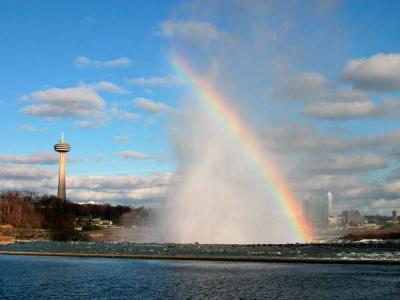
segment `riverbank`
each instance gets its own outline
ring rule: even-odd
[[[400,239],[400,224],[394,223],[374,229],[368,228],[354,228],[345,233],[342,238],[345,240],[355,241],[366,240],[389,240]]]
[[[14,228],[11,226],[0,225],[0,245],[2,240],[2,239],[7,240],[9,244],[11,241],[20,242],[67,241],[102,242],[125,242],[123,241],[148,242],[154,240],[154,229],[151,227],[117,228],[109,228],[94,230],[83,231],[59,229],[34,229]]]
[[[13,236],[4,236],[0,235],[0,245],[9,245],[15,243],[16,240],[15,239]]]

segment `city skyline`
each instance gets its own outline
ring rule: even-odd
[[[67,185],[71,187],[68,198],[77,202],[85,201],[153,205],[165,201],[171,184],[186,162],[186,136],[181,131],[183,120],[197,119],[196,109],[186,110],[193,96],[171,65],[169,58],[172,52],[184,56],[199,74],[208,78],[226,97],[249,125],[267,150],[271,152],[282,174],[299,200],[332,192],[340,211],[355,208],[365,212],[390,214],[392,210],[400,208],[400,129],[397,122],[400,117],[400,57],[399,26],[394,6],[400,9],[400,4],[382,5],[371,1],[346,3],[314,4],[302,11],[294,4],[283,12],[268,13],[271,4],[211,3],[202,4],[209,9],[198,15],[199,2],[185,3],[178,1],[149,1],[139,6],[123,1],[113,4],[99,4],[93,7],[90,2],[77,4],[46,2],[46,10],[34,2],[18,8],[10,1],[4,1],[0,10],[0,32],[3,87],[0,91],[0,116],[3,121],[0,136],[4,142],[0,150],[0,190],[27,190],[55,194],[58,182],[58,156],[51,150],[52,142],[63,128],[75,150],[69,155]],[[222,21],[217,16],[222,12],[232,12],[239,8],[246,13],[239,19],[233,12]],[[206,140],[195,141],[202,149]],[[329,26],[321,20],[330,20]],[[52,36],[51,42],[44,37]]]

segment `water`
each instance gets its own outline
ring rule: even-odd
[[[377,299],[397,297],[400,292],[400,265],[383,266],[379,265],[339,265],[211,262],[143,260],[87,258],[21,256],[0,255],[0,299],[63,298],[85,299],[90,298],[110,299],[155,298],[230,298],[335,299],[339,297],[345,299]],[[178,256],[185,255],[210,256],[305,258],[326,258],[346,260],[361,260],[365,259],[384,260],[400,260],[400,243],[396,241],[386,242],[334,244],[256,245],[183,244],[79,242],[41,242],[19,243],[0,247],[0,251],[54,252],[107,254],[155,255]]]
[[[321,259],[333,259],[348,260],[355,259],[360,260],[364,259],[383,260],[400,260],[400,242],[393,241],[391,242],[322,244],[268,245],[226,245],[210,244],[206,245],[200,244],[166,244],[146,243],[145,244],[124,242],[120,243],[100,242],[42,242],[18,243],[6,246],[0,246],[0,251],[56,252],[83,253],[96,253],[101,254],[105,253],[137,255],[157,255],[176,256],[180,255],[199,256],[224,256],[247,257],[313,258]]]
[[[0,255],[0,299],[7,299],[126,299],[202,299],[206,298],[231,299],[245,298],[316,299],[391,299],[398,297],[400,290],[400,266],[348,265],[271,264],[214,262],[163,261],[143,260],[58,257],[45,257]]]

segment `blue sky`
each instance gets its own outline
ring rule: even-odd
[[[0,189],[36,189],[51,193],[54,187],[54,172],[40,179],[41,185],[34,185],[35,176],[23,176],[28,169],[56,171],[57,166],[52,149],[63,129],[67,140],[73,145],[68,170],[74,190],[71,194],[76,201],[92,199],[127,203],[144,200],[152,202],[164,198],[170,180],[181,161],[179,148],[183,142],[170,137],[177,131],[182,105],[188,98],[186,84],[177,79],[169,62],[168,53],[175,52],[184,57],[219,87],[263,139],[282,155],[281,148],[293,147],[287,139],[291,132],[302,142],[308,141],[313,145],[300,145],[297,154],[288,153],[284,159],[286,166],[303,160],[303,170],[290,168],[294,188],[301,198],[331,190],[340,197],[341,208],[361,206],[366,210],[384,210],[400,206],[400,190],[397,186],[398,162],[397,133],[400,116],[398,70],[400,47],[399,1],[315,1],[280,4],[276,2],[206,1],[114,1],[2,1],[0,9],[0,113],[1,163],[4,170]],[[109,180],[118,187],[117,181],[122,180],[132,191],[122,194],[107,186]],[[80,186],[80,181],[90,181],[89,176],[98,176],[99,184],[92,190]],[[316,167],[322,160],[339,166],[327,172]],[[353,172],[340,165],[354,160],[355,154],[361,165],[355,163]],[[314,177],[324,183],[319,186],[307,187],[307,180]],[[365,71],[350,67],[351,59],[363,64]],[[371,181],[378,184],[373,190],[366,189]],[[143,179],[146,183],[145,192],[138,188]],[[339,180],[355,183],[348,187]],[[308,178],[294,176],[306,172]],[[311,167],[304,172],[304,163]],[[374,72],[381,67],[383,72]]]
[[[109,154],[132,146],[139,151],[168,155],[167,150],[164,117],[155,117],[153,122],[143,122],[152,116],[143,115],[141,121],[125,124],[115,121],[105,127],[82,130],[73,125],[70,120],[42,119],[17,113],[24,106],[19,97],[35,91],[53,87],[64,88],[78,86],[81,82],[90,84],[106,80],[122,86],[126,85],[125,79],[139,77],[165,76],[171,72],[165,57],[165,50],[161,39],[155,35],[158,23],[165,18],[171,4],[162,7],[157,1],[150,1],[138,6],[121,1],[118,5],[112,6],[89,1],[84,3],[65,2],[56,4],[51,1],[43,2],[39,5],[31,2],[18,3],[11,1],[3,3],[1,14],[2,23],[1,42],[2,82],[7,88],[2,90],[0,97],[4,103],[1,110],[2,126],[0,135],[7,137],[12,131],[13,141],[2,146],[4,153],[24,154],[51,150],[52,143],[56,142],[62,129],[74,148],[71,156],[84,157],[88,163],[71,165],[71,172],[84,172],[89,169],[94,172],[129,171],[133,173],[148,169],[164,169],[173,167],[170,162],[134,161],[129,165],[114,158],[111,166],[105,163],[100,167],[89,158],[97,154]],[[79,55],[103,61],[126,57],[133,61],[130,66],[118,68],[94,67],[78,68],[72,63]],[[104,92],[104,98],[128,107],[132,113],[140,113],[129,101],[137,97],[148,97],[150,93],[139,87],[128,87],[131,91],[125,95],[115,95]],[[168,90],[162,90],[151,95],[154,100],[174,105],[177,92]],[[129,136],[131,141],[123,145],[116,145],[113,136]],[[19,129],[25,124],[29,124],[40,129],[40,132],[26,132]]]

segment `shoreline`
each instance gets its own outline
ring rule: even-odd
[[[107,258],[130,259],[155,260],[169,260],[192,261],[202,261],[225,262],[247,262],[270,263],[293,263],[316,264],[350,264],[367,265],[371,264],[376,265],[400,265],[400,260],[383,260],[361,259],[357,260],[347,259],[338,260],[340,259],[305,258],[290,258],[268,257],[260,257],[220,256],[173,256],[151,255],[140,255],[118,254],[107,254],[85,253],[73,253],[51,252],[36,252],[4,251],[0,251],[0,255],[40,256],[71,257],[94,258]]]

